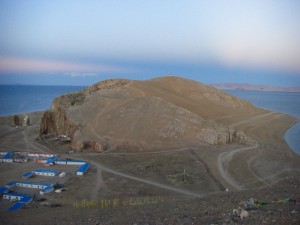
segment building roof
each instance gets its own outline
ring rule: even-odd
[[[18,201],[18,202],[8,209],[8,211],[13,211],[17,210],[21,208],[26,204],[24,203],[22,203]]]
[[[8,153],[4,154],[3,159],[9,159],[13,157],[13,152],[6,152]]]
[[[54,156],[59,154],[52,152],[28,152],[28,154],[44,155],[53,155]]]
[[[50,157],[46,162],[46,164],[49,164],[54,162],[58,157],[57,155]]]
[[[27,172],[21,176],[25,177],[29,177],[33,175],[33,172],[31,170],[30,172]]]
[[[0,195],[5,193],[10,189],[6,187],[5,187],[1,187],[0,190]]]
[[[89,168],[89,164],[86,163],[84,164],[78,168],[76,172],[84,172]]]
[[[17,182],[15,181],[13,181],[8,183],[7,182],[6,187],[10,187],[15,186]]]
[[[10,194],[5,194],[9,196],[14,196],[21,197],[21,198],[18,202],[8,209],[10,211],[14,211],[21,208],[25,205],[32,201],[32,197],[27,195],[20,194],[14,193],[8,193]]]
[[[22,181],[18,182],[20,181],[17,182],[13,181],[15,182],[11,182],[7,184],[7,185],[11,183],[15,184],[13,185],[20,184],[27,184],[36,185],[49,187],[53,186],[53,184],[45,183],[38,182],[26,181]]]
[[[48,191],[53,189],[55,187],[51,186],[49,186],[44,188],[43,187],[42,191]]]
[[[23,194],[15,193],[11,192],[13,193],[8,193],[4,195],[8,196],[21,197],[21,198],[28,197],[28,196]]]

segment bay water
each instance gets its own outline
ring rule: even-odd
[[[45,86],[23,85],[0,85],[0,116],[8,115],[17,114],[36,111],[43,111],[47,109],[50,109],[52,102],[57,96],[65,94],[76,91],[82,90],[85,87],[81,86]]]
[[[249,91],[231,90],[229,91],[224,91],[230,94],[251,102],[254,105],[258,107],[287,114],[295,117],[300,120],[300,92],[276,92],[254,91]],[[284,137],[290,148],[294,150],[300,156],[300,122],[298,122],[285,133]]]

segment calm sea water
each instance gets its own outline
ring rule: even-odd
[[[0,115],[9,115],[13,114],[29,112],[38,111],[42,111],[50,108],[53,100],[58,96],[64,94],[81,90],[85,87],[77,86],[42,86],[20,85],[0,85]]]
[[[278,92],[273,92],[251,91],[225,91],[230,94],[241,98],[250,101],[254,105],[258,107],[275,111],[285,113],[291,115],[300,119],[300,93]],[[300,122],[296,124],[286,132],[284,137],[289,145],[296,153],[300,155]]]
[[[50,108],[52,102],[57,96],[68,93],[81,90],[86,87],[82,86],[41,86],[19,85],[0,85],[0,115],[8,115],[36,111],[42,111]],[[244,91],[225,91],[228,93],[249,101],[258,107],[289,114],[300,119],[300,93],[274,92]],[[298,123],[288,130],[285,135],[285,138],[291,148],[300,155],[300,123]]]

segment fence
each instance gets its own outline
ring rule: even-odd
[[[120,207],[135,206],[140,205],[155,204],[162,203],[164,202],[162,198],[160,197],[142,197],[144,198],[138,197],[134,197],[130,198],[122,198],[124,199],[117,198],[111,199],[93,200],[89,200],[85,199],[78,201],[74,202],[73,205],[74,208],[109,208],[114,207],[112,208]]]

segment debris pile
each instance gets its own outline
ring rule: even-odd
[[[176,174],[172,175],[168,175],[166,178],[167,180],[172,182],[174,184],[194,184],[200,181],[201,180],[197,177],[193,175],[186,172],[186,170],[184,170],[183,173]]]

